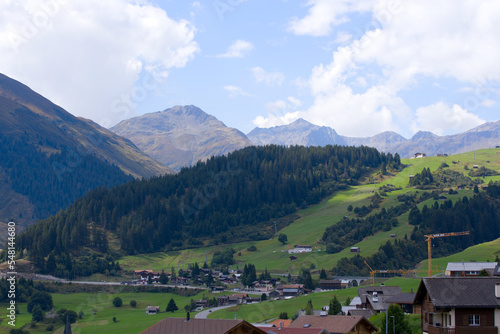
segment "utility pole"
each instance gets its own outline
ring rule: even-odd
[[[275,229],[275,235],[279,234],[277,232],[277,225],[276,221],[274,221]]]

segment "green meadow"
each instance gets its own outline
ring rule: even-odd
[[[355,256],[346,249],[336,254],[326,254],[324,245],[319,242],[326,228],[336,223],[344,216],[355,217],[354,213],[347,210],[349,205],[360,207],[371,203],[369,199],[380,186],[391,184],[402,189],[390,192],[381,204],[380,208],[398,205],[397,196],[403,194],[414,193],[419,190],[407,187],[409,176],[420,172],[425,168],[429,168],[433,171],[437,170],[442,163],[446,161],[450,169],[467,174],[466,167],[473,170],[473,165],[483,166],[500,172],[500,149],[486,149],[444,157],[430,157],[414,159],[403,159],[402,163],[408,166],[395,175],[381,177],[377,172],[366,179],[366,184],[352,187],[347,190],[338,192],[323,202],[298,212],[300,218],[278,232],[286,234],[288,238],[288,244],[290,248],[297,244],[307,244],[313,246],[313,252],[298,254],[296,261],[290,261],[289,256],[285,248],[275,237],[269,240],[265,240],[208,247],[171,252],[148,254],[124,257],[119,261],[123,268],[128,270],[141,269],[166,270],[186,268],[188,263],[204,263],[206,258],[210,261],[215,251],[231,247],[236,251],[235,256],[236,264],[233,268],[242,268],[246,262],[254,264],[259,272],[266,268],[273,273],[288,273],[297,274],[302,267],[314,267],[318,270],[322,268],[329,270],[336,265],[337,261],[343,257]],[[390,235],[394,233],[397,238],[403,238],[405,234],[410,234],[413,227],[408,224],[408,213],[398,216],[399,225],[390,231],[378,233],[363,240],[355,245],[361,248],[361,255],[368,256],[376,252],[381,245],[392,239]],[[444,195],[454,201],[473,194],[471,189],[459,190],[457,195]],[[482,178],[486,184],[491,180],[500,180],[500,175]],[[425,205],[432,205],[435,201],[430,199],[418,205],[421,209]],[[256,245],[257,251],[251,252],[246,250],[251,245]],[[375,187],[372,181],[375,177]]]
[[[139,293],[82,293],[62,294],[56,293],[52,294],[54,305],[56,311],[62,308],[84,313],[84,317],[71,326],[73,333],[90,334],[111,333],[136,334],[146,329],[166,317],[185,317],[184,307],[193,299],[212,298],[217,295],[206,292],[202,292],[194,296],[187,297],[169,293],[162,293],[143,292]],[[16,317],[16,328],[31,322],[31,315],[26,311],[27,303],[19,304],[20,313]],[[38,323],[36,327],[32,328],[26,327],[30,333],[47,333],[46,329],[49,324]],[[160,306],[160,313],[156,315],[146,315],[145,310],[147,306]],[[0,333],[8,333],[12,327],[9,327],[2,311],[2,321],[0,325]],[[164,312],[171,297],[175,300],[178,309],[174,312]],[[120,307],[114,307],[112,302],[115,297],[120,297],[124,304]],[[64,325],[59,322],[55,324],[55,333],[63,333]],[[130,306],[131,299],[137,302],[136,307]],[[0,309],[4,310],[7,304],[0,304]],[[113,317],[116,317],[117,322],[113,322]]]

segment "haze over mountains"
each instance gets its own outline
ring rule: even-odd
[[[500,144],[500,121],[488,122],[466,132],[447,136],[440,136],[424,131],[417,132],[410,140],[394,132],[386,131],[371,137],[360,138],[341,136],[332,128],[315,125],[299,118],[291,124],[269,128],[256,128],[247,134],[248,138],[257,145],[275,144],[288,145],[323,146],[328,144],[337,145],[351,145],[358,146],[363,145],[373,147],[385,152],[398,153],[403,158],[408,158],[418,151],[429,155],[462,153],[476,149],[494,147]]]

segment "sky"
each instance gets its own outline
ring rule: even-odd
[[[190,1],[168,0],[0,0],[0,72],[20,81],[76,116],[86,117],[108,128],[122,120],[180,105],[195,105],[232,127],[247,133],[256,127],[267,127],[288,124],[301,117],[314,124],[332,127],[341,135],[363,137],[386,131],[394,131],[408,138],[421,130],[446,135],[462,132],[486,122],[499,120],[500,84],[500,36],[497,24],[500,20],[500,2],[496,0],[267,0],[206,0]]]

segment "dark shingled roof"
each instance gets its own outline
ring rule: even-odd
[[[348,310],[348,315],[357,316],[362,316],[368,319],[373,315],[373,311],[369,309],[350,309],[352,310]]]
[[[500,308],[500,298],[496,298],[495,293],[495,287],[496,283],[500,283],[500,277],[478,277],[462,278],[441,277],[437,278],[424,278],[419,287],[415,301],[418,304],[422,304],[426,291],[428,292],[432,302],[436,308],[472,308]]]
[[[385,301],[390,304],[413,304],[415,299],[416,294],[414,293],[402,293],[387,299]]]
[[[390,297],[398,295],[401,293],[401,288],[398,286],[369,286],[367,287],[359,287],[358,289],[358,293],[362,303],[364,304],[367,303],[367,296],[372,296],[375,290],[378,294],[379,300],[385,300],[389,298]]]

